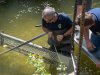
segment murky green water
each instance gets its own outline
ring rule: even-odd
[[[39,34],[43,33],[41,27],[35,27],[35,25],[40,25],[41,23],[41,12],[46,5],[46,4],[50,4],[51,6],[55,7],[58,12],[64,12],[68,14],[68,15],[72,17],[73,10],[74,0],[69,1],[69,0],[37,0],[5,0],[5,3],[0,3],[0,31],[3,31],[8,34],[25,40],[28,40]],[[26,64],[26,61],[27,57],[18,53],[12,52],[8,53],[8,54],[1,57],[0,58],[0,75],[32,75],[33,72],[34,74],[34,68],[30,66],[32,65]],[[90,72],[86,75],[99,75],[100,73],[98,68],[96,68],[94,64],[83,54],[82,55],[82,61],[81,66],[82,64],[82,70],[80,71]],[[48,47],[47,42],[46,44],[47,36],[45,36],[40,39],[33,42],[34,43],[47,47]],[[95,0],[93,4],[93,7],[100,7],[100,1],[96,0]],[[0,48],[1,50],[3,49],[1,48]]]
[[[32,75],[34,72],[34,68],[32,67],[33,66],[28,63],[27,62],[27,57],[17,52],[13,51],[10,52],[2,56],[0,56],[0,75]],[[0,52],[7,50],[6,48],[0,47]]]

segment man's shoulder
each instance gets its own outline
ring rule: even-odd
[[[69,16],[65,13],[58,13],[59,17],[59,18],[64,19],[69,19]]]
[[[68,15],[65,13],[59,13],[57,14],[63,16],[67,17]]]
[[[89,11],[88,12],[92,14],[95,14],[93,15],[97,17],[94,18],[98,20],[96,21],[100,21],[100,8],[94,8]]]
[[[88,11],[89,12],[95,12],[99,11],[100,13],[100,8],[94,8]]]
[[[59,13],[59,20],[66,23],[72,23],[72,21],[70,17],[65,13]]]

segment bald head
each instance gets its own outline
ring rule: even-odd
[[[43,11],[42,13],[42,17],[49,16],[54,16],[55,14],[55,9],[51,7],[47,6]]]

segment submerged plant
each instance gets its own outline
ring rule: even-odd
[[[67,68],[67,66],[62,62],[58,65],[57,70],[60,71],[65,71]]]
[[[57,68],[58,74],[59,75],[66,75],[67,73],[67,66],[62,62],[60,62],[57,67],[56,70]]]
[[[31,54],[30,52],[28,62],[33,65],[36,70],[34,74],[32,75],[51,75],[51,74],[47,72],[45,68],[45,64],[42,57],[38,55],[34,54]]]

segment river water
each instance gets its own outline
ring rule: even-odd
[[[44,1],[40,0],[3,0],[0,3],[0,32],[2,31],[7,34],[20,38],[26,40],[28,40],[42,33],[43,33],[41,27],[34,27],[37,25],[41,25],[41,13],[44,7],[48,4],[54,7],[57,11],[58,12],[63,12],[67,13],[72,19],[73,10],[74,6],[74,0],[43,0]],[[27,57],[18,53],[12,52],[11,52],[7,54],[9,55],[5,55],[1,57],[0,58],[0,75],[32,75],[34,72],[34,68],[30,65],[26,63],[27,61]],[[100,73],[99,69],[95,67],[95,65],[86,55],[82,54],[81,61],[81,72],[84,73],[82,72],[86,73],[81,75],[100,75]],[[48,47],[47,40],[47,36],[46,36],[42,38],[33,42],[34,43],[38,44],[45,47]],[[93,7],[100,7],[100,1],[96,0],[93,3]],[[1,47],[0,49],[0,53],[3,50],[7,50]],[[76,49],[77,50],[77,46]],[[75,52],[77,53],[77,51]],[[17,64],[19,65],[16,65]]]

